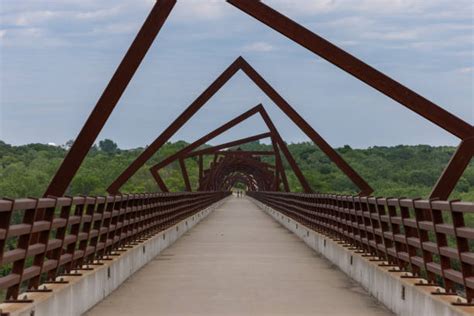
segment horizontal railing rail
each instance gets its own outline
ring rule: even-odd
[[[38,287],[43,283],[64,283],[57,277],[65,275],[81,275],[78,271],[91,269],[89,265],[101,265],[100,260],[107,260],[125,250],[209,206],[227,196],[231,192],[184,192],[174,193],[127,194],[123,195],[90,197],[86,196],[15,199],[0,199],[0,264],[2,274],[0,278],[0,289],[5,291],[6,302],[23,302],[28,300],[18,300],[19,294],[24,291],[49,291]]]
[[[373,257],[383,265],[392,267],[391,271],[406,271],[402,278],[422,278],[428,281],[418,285],[436,285],[444,288],[445,292],[433,293],[440,295],[460,295],[466,297],[468,305],[474,301],[474,202],[428,200],[400,198],[388,198],[296,193],[268,192],[248,192],[248,195],[294,219],[304,225],[339,242],[343,245],[362,254]]]

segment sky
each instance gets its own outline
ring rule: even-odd
[[[347,145],[358,148],[404,144],[456,145],[460,141],[455,137],[247,15],[222,0],[182,0],[178,2],[98,138],[111,138],[123,149],[148,145],[231,63],[239,56],[243,56],[330,144],[336,147]],[[17,145],[37,142],[62,144],[76,137],[154,3],[150,0],[1,0],[0,9],[0,140]],[[474,120],[474,1],[467,0],[265,0],[269,5],[471,124]],[[264,105],[286,142],[308,141],[307,137],[240,71],[171,139],[192,141],[259,103]],[[260,118],[255,117],[211,141],[215,144],[267,131]]]

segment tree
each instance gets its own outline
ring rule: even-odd
[[[68,150],[73,146],[74,142],[74,141],[75,140],[71,139],[67,141],[62,147]]]
[[[99,142],[99,149],[104,152],[108,154],[113,154],[117,152],[117,148],[118,148],[117,144],[113,141],[109,139],[105,139]]]

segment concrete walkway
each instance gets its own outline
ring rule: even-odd
[[[106,315],[349,315],[353,316],[390,315],[388,311],[382,307],[361,288],[327,261],[316,254],[300,240],[256,207],[253,203],[246,199],[231,198],[207,218],[129,279],[111,295],[86,314],[91,316]]]

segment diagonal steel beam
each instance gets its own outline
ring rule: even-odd
[[[199,182],[200,180],[203,176],[203,156],[204,155],[200,154],[198,160],[199,169],[198,176]]]
[[[179,163],[182,174],[182,178],[183,177],[186,190],[186,191],[191,192],[192,190],[192,188],[190,182],[189,177],[185,163],[184,159],[179,159]]]
[[[285,171],[282,164],[281,159],[280,152],[272,134],[267,132],[253,136],[237,140],[215,146],[206,148],[198,151],[194,151],[188,154],[186,157],[192,157],[197,155],[201,158],[203,154],[215,154],[219,150],[240,145],[262,139],[264,138],[271,137],[272,141],[272,145],[275,153],[275,157],[277,169],[277,181],[279,181],[278,175],[280,175],[282,181],[286,192],[290,192],[290,190]],[[202,177],[202,173],[200,168],[200,174],[199,179],[203,178]]]
[[[196,151],[194,151],[188,154],[187,157],[193,157],[197,155],[200,155],[213,153],[219,150],[236,146],[263,139],[271,136],[271,133],[266,132],[266,133],[259,134],[252,136],[233,141],[214,146],[206,148]]]
[[[254,155],[258,156],[275,155],[275,152],[273,151],[256,151],[238,150],[220,150],[215,152],[218,154],[223,155]]]
[[[305,192],[312,192],[312,191],[308,183],[285,144],[273,123],[262,105],[260,104],[250,110],[228,122],[189,145],[150,168],[150,172],[154,175],[155,179],[160,179],[157,182],[163,192],[168,192],[161,178],[155,176],[160,170],[174,161],[188,156],[190,152],[231,128],[237,125],[257,113],[259,113],[270,131],[270,134],[272,138],[272,142],[276,142],[279,146],[297,177]],[[217,160],[218,153],[214,152],[214,164]],[[276,169],[280,170],[284,175],[284,171],[282,167]],[[219,147],[221,146],[215,146],[214,148]]]
[[[119,176],[106,190],[111,194],[117,194],[123,184],[139,170],[168,140],[217,92],[239,69],[241,61],[237,59],[190,105],[160,134],[158,138],[143,151]]]
[[[284,155],[286,159],[292,168],[295,174],[303,188],[306,193],[310,193],[313,192],[304,176],[293,157],[289,151],[281,136],[274,125],[264,108],[260,112],[260,113],[267,126],[274,136],[277,143]]]
[[[107,190],[110,194],[116,194],[120,188],[157,150],[183,125],[240,69],[278,106],[314,143],[318,145],[325,154],[359,187],[361,195],[369,195],[373,190],[361,176],[345,162],[343,158],[291,107],[242,57],[238,57],[192,104],[148,147],[145,150],[109,187]]]
[[[177,0],[158,0],[152,9],[147,18],[104,91],[62,163],[45,192],[43,196],[63,196],[76,173],[104,125],[118,102],[160,30],[168,17]]]
[[[277,192],[278,190],[279,192],[279,183],[280,177],[283,184],[285,192],[290,192],[290,190],[285,170],[284,169],[280,153],[280,150],[276,141],[272,137],[272,143],[273,149],[275,152],[275,163],[277,171],[277,177],[276,181],[277,183],[275,188]]]
[[[256,114],[262,106],[260,104],[242,114],[209,133],[204,136],[176,153],[164,159],[164,160],[150,168],[150,172],[153,174],[157,174],[159,170],[193,150],[204,144],[208,141],[212,139],[238,124],[248,118]],[[169,192],[165,186],[161,186],[159,182],[160,188],[163,192]]]
[[[456,151],[432,190],[429,198],[437,198],[443,200],[447,200],[461,177],[469,164],[471,160],[474,155],[474,137],[472,138],[466,139],[461,142]]]
[[[466,122],[386,75],[321,37],[307,29],[275,10],[260,1],[248,0],[226,0],[231,4],[261,22],[333,64],[348,73],[401,104],[449,132],[454,135],[462,139],[473,136],[473,130],[472,125]]]
[[[360,195],[368,195],[374,191],[370,186],[320,135],[312,128],[310,124],[306,122],[276,90],[252,67],[246,61],[242,59],[242,69],[247,76],[280,108],[332,161],[360,190]]]

